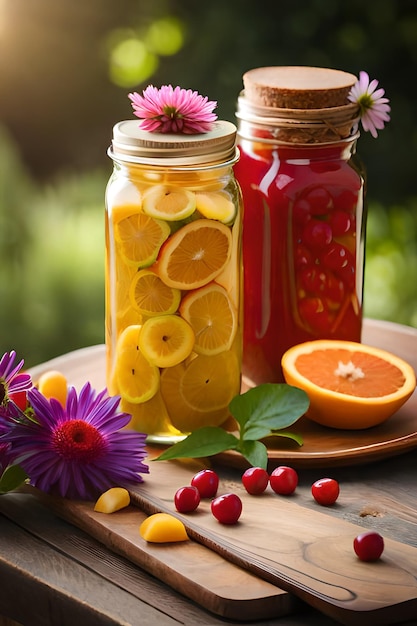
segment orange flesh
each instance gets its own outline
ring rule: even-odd
[[[363,398],[371,398],[382,397],[394,393],[404,385],[405,381],[404,375],[398,367],[383,359],[364,352],[336,349],[334,350],[317,350],[310,354],[303,354],[297,357],[295,366],[299,373],[316,385],[328,390]],[[346,365],[350,362],[362,370],[364,377],[354,380],[348,376],[344,377],[335,374],[340,362]]]

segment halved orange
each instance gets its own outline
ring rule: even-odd
[[[181,291],[177,289],[170,287],[161,280],[158,275],[151,271],[145,269],[136,273],[131,283],[129,290],[130,301],[133,308],[143,315],[150,316],[165,314],[172,314],[177,310],[181,299]]]
[[[178,315],[162,315],[147,319],[142,327],[139,338],[139,348],[148,361],[154,365],[162,368],[171,367],[178,364],[189,356],[194,346],[194,333],[190,325]]]
[[[195,193],[182,187],[159,185],[155,185],[147,190],[143,196],[143,210],[146,214],[155,218],[171,221],[176,221],[184,219],[188,217],[195,211],[196,205]]]
[[[192,409],[204,411],[221,409],[227,407],[232,399],[240,390],[240,370],[237,355],[232,351],[226,351],[213,356],[199,355],[188,364],[180,381],[180,392],[184,400]]]
[[[235,217],[237,210],[232,198],[228,192],[224,191],[216,191],[212,192],[196,193],[196,206],[198,211],[206,218],[218,220],[229,225]]]
[[[158,367],[149,363],[139,348],[139,338],[141,334],[141,326],[137,325],[133,325],[126,328],[121,334],[117,343],[117,353],[114,374],[114,381],[117,392],[124,399],[132,404],[136,404],[147,401],[155,395],[159,389],[160,381],[160,373]]]
[[[170,235],[170,229],[167,223],[161,220],[154,219],[143,213],[138,212],[123,219],[114,225],[114,234],[117,248],[124,261],[130,266],[141,267],[147,267],[155,261],[162,245]]]
[[[232,238],[230,228],[219,222],[207,219],[200,219],[187,224],[171,236],[161,250],[157,270],[162,280],[169,286],[186,290],[198,288],[212,281],[223,269],[229,260],[232,246]]]
[[[287,383],[305,390],[310,400],[310,405],[307,415],[310,419],[326,426],[344,429],[364,429],[380,424],[396,412],[412,394],[416,386],[416,378],[413,368],[402,359],[384,350],[356,342],[333,340],[317,340],[299,344],[286,351],[282,358],[282,369]]]
[[[237,313],[225,289],[215,283],[210,284],[187,293],[181,302],[180,315],[189,322],[195,333],[194,351],[200,354],[213,355],[231,348],[237,329]]]
[[[224,423],[228,418],[230,414],[227,406],[219,409],[208,408],[206,411],[193,408],[185,401],[180,391],[180,386],[182,378],[186,370],[186,364],[183,362],[176,366],[164,369],[161,374],[161,383],[160,392],[162,396],[172,424],[176,428],[183,433],[189,433],[199,428],[210,426],[218,426]]]

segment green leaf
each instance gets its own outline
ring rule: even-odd
[[[241,440],[238,450],[248,461],[252,466],[257,467],[262,467],[263,469],[267,469],[268,458],[268,454],[266,446],[262,442],[250,440],[246,441]]]
[[[310,402],[307,395],[302,389],[285,384],[266,383],[253,388],[244,393],[234,397],[229,406],[231,412],[241,427],[241,438],[247,440],[256,440],[265,437],[272,431],[282,429],[292,424],[304,414],[308,408]]]
[[[158,461],[189,457],[194,458],[204,457],[214,455],[229,449],[236,449],[239,443],[238,439],[233,435],[218,427],[205,427],[196,430],[183,440],[170,447],[154,460]]]
[[[0,479],[0,494],[4,494],[17,488],[21,485],[27,480],[28,476],[24,470],[18,465],[13,465],[6,468],[2,475]]]
[[[286,438],[291,439],[296,442],[299,446],[303,446],[303,439],[301,435],[287,431],[276,431],[278,432],[272,431],[268,437],[282,437]]]

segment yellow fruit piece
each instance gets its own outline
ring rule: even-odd
[[[160,185],[156,185],[146,191],[143,197],[143,209],[144,213],[152,217],[169,221],[176,221],[184,219],[188,217],[195,211],[196,205],[195,195],[192,191],[179,187]]]
[[[237,313],[225,289],[214,283],[210,284],[188,293],[181,302],[180,313],[184,319],[188,321],[194,332],[195,336],[194,351],[200,354],[213,355],[231,348],[237,329]]]
[[[120,405],[120,410],[131,415],[131,419],[127,427],[136,431],[159,436],[166,436],[175,437],[181,434],[171,423],[169,415],[161,393],[158,391],[152,398],[145,402],[137,404],[130,403],[122,398]]]
[[[213,356],[199,355],[188,364],[180,382],[180,392],[186,403],[192,408],[198,410],[214,410],[227,407],[231,400],[240,390],[240,371],[238,359],[233,351],[226,351]]]
[[[37,385],[39,391],[48,399],[54,398],[59,401],[61,405],[65,406],[67,397],[68,385],[65,375],[58,371],[54,370],[49,370],[40,375]]]
[[[163,244],[170,234],[170,229],[167,223],[163,221],[154,219],[143,213],[136,213],[123,219],[114,225],[114,235],[118,251],[125,262],[129,265],[137,267],[146,267],[152,264],[156,259],[162,244]]]
[[[161,278],[167,285],[180,289],[188,290],[200,287],[208,283],[221,273],[229,259],[232,245],[231,229],[216,220],[200,219],[187,224],[171,236],[164,246],[159,257],[157,271]]]
[[[168,286],[160,279],[158,275],[149,270],[141,270],[135,276],[129,288],[129,296],[131,304],[135,310],[146,316],[151,316],[165,314],[172,314],[177,310],[181,299],[181,291]]]
[[[230,415],[227,407],[216,409],[209,408],[205,411],[196,409],[187,404],[180,392],[181,381],[185,371],[186,367],[184,363],[180,363],[179,365],[163,370],[161,374],[161,385],[160,392],[164,400],[172,424],[182,433],[189,433],[199,428],[210,426],[218,426],[224,423]]]
[[[216,192],[196,193],[196,208],[205,218],[218,220],[229,225],[234,220],[236,213],[236,207],[230,195],[225,191],[214,191]]]
[[[142,522],[139,531],[142,538],[147,542],[160,543],[178,542],[185,541],[189,539],[184,525],[181,520],[168,513],[157,513],[152,515],[151,515]]]
[[[139,348],[141,352],[150,363],[161,368],[170,367],[178,364],[189,356],[194,346],[194,333],[190,325],[183,319],[176,315],[163,315],[150,318],[143,324],[139,337]]]
[[[126,400],[134,404],[144,402],[153,397],[159,389],[160,379],[160,375],[158,367],[148,362],[140,349],[139,344],[142,326],[137,325],[133,325],[126,328],[121,334],[118,341],[116,352],[117,354],[114,374],[116,386],[120,395]]]
[[[416,386],[416,378],[413,368],[400,358],[386,351],[360,343],[337,340],[318,340],[299,344],[289,349],[282,357],[282,367],[286,382],[305,390],[311,400],[307,416],[311,419],[326,426],[344,429],[364,429],[380,424],[396,412],[412,394]]]
[[[130,494],[126,489],[118,487],[114,487],[101,494],[101,495],[96,502],[94,507],[94,511],[107,514],[110,514],[126,507],[130,505]]]

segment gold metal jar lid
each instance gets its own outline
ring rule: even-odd
[[[211,131],[200,134],[180,134],[158,133],[141,130],[137,120],[126,120],[118,123],[114,126],[112,144],[108,152],[109,156],[114,160],[152,166],[187,167],[196,167],[231,164],[237,160],[238,154],[236,143],[237,128],[233,123],[226,121],[216,121]]]

